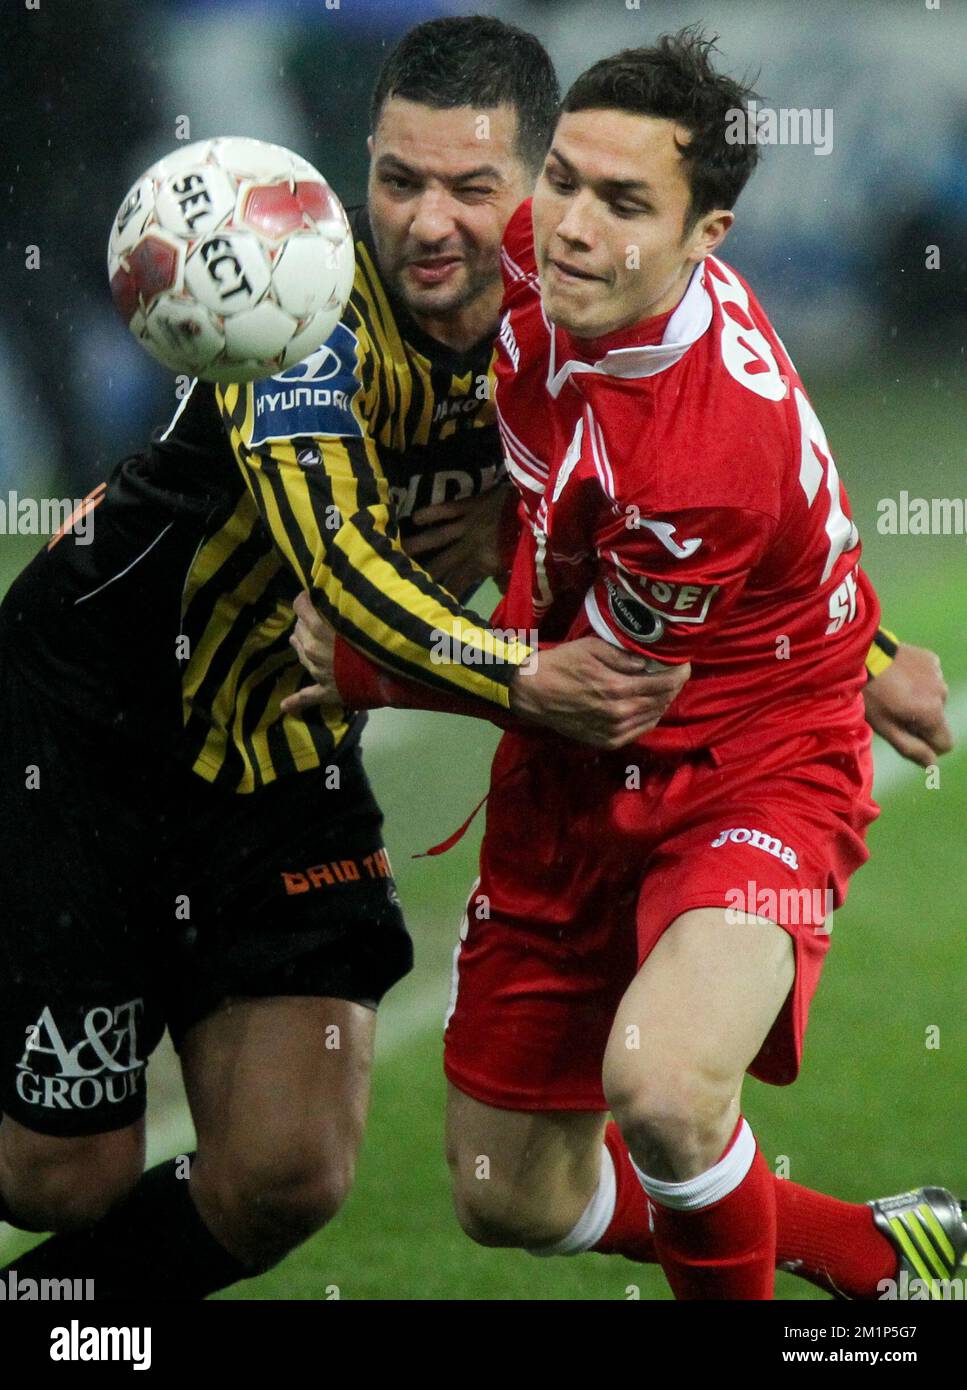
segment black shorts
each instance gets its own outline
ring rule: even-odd
[[[60,1136],[93,1134],[125,1127],[144,1113],[147,1060],[167,1026],[178,1047],[186,1031],[228,997],[309,996],[345,998],[375,1008],[382,995],[411,968],[412,950],[382,839],[382,819],[355,747],[327,768],[294,774],[246,795],[214,788],[176,762],[171,750],[82,726],[0,662],[0,1110],[35,1131]]]

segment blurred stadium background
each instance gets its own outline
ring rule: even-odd
[[[350,206],[365,194],[367,93],[388,47],[411,24],[446,13],[495,13],[545,40],[564,86],[592,59],[699,19],[719,33],[726,67],[756,73],[763,105],[832,109],[833,149],[823,157],[804,147],[772,147],[742,200],[726,256],[749,278],[803,373],[846,482],[886,620],[903,638],[940,651],[950,685],[953,725],[967,739],[967,552],[964,535],[894,536],[877,532],[878,501],[900,496],[967,498],[967,102],[962,79],[967,17],[952,0],[811,0],[549,0],[338,0],[91,0],[43,0],[39,11],[7,5],[2,21],[5,82],[0,128],[0,198],[4,226],[0,306],[0,496],[80,496],[172,413],[174,384],[131,341],[111,311],[103,260],[115,206],[138,173],[174,145],[175,120],[188,115],[191,139],[236,132],[291,145],[318,165]],[[939,787],[880,748],[877,783],[884,813],[872,833],[873,856],[834,925],[834,948],[813,1015],[803,1076],[791,1092],[750,1085],[747,1105],[766,1154],[791,1177],[854,1200],[932,1181],[966,1192],[967,1023],[962,940],[967,884],[967,779],[959,750],[943,763]],[[387,838],[417,946],[418,968],[385,1005],[371,1121],[355,1193],[335,1223],[270,1273],[222,1298],[528,1299],[667,1298],[660,1271],[594,1256],[536,1263],[521,1253],[478,1250],[461,1235],[450,1212],[442,1147],[440,1032],[453,944],[479,841],[480,823],[444,858],[411,858],[456,827],[483,793],[495,734],[473,721],[391,713],[374,718],[365,738],[370,772],[387,813]],[[152,1064],[151,1156],[186,1151],[192,1138],[170,1053]],[[33,537],[0,535],[0,584],[4,588],[40,542]],[[780,1275],[780,1298],[821,1295]],[[15,1255],[22,1238],[0,1226],[0,1254]],[[25,270],[25,247],[40,246],[40,269]],[[939,247],[940,268],[927,269],[928,246]]]

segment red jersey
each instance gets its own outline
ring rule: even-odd
[[[518,487],[523,531],[506,594],[491,623],[497,628],[537,629],[544,641],[593,634],[664,663],[692,662],[692,677],[658,727],[640,740],[649,749],[673,751],[708,745],[765,725],[855,723],[866,655],[880,615],[875,592],[859,566],[860,542],[826,437],[788,354],[748,286],[734,270],[713,256],[698,265],[675,311],[593,342],[574,339],[547,319],[541,302],[528,201],[517,210],[506,229],[502,254],[505,294],[498,344],[496,402],[508,467]]]

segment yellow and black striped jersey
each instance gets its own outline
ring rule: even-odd
[[[457,354],[424,334],[381,284],[364,215],[356,216],[357,273],[350,305],[328,343],[299,365],[263,382],[215,388],[215,397],[246,488],[222,526],[205,539],[191,565],[184,588],[183,625],[189,655],[183,677],[186,731],[200,775],[215,779],[231,763],[243,791],[283,771],[317,766],[347,736],[348,719],[338,712],[317,723],[280,714],[279,703],[307,680],[288,644],[294,594],[304,587],[345,636],[391,669],[507,707],[509,682],[530,648],[501,640],[407,557],[400,542],[412,528],[413,511],[435,502],[466,497],[499,484],[502,471],[491,396],[491,339]],[[479,662],[440,663],[441,632],[453,643],[446,650],[473,650]]]

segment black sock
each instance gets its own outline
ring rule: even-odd
[[[14,1269],[20,1278],[93,1279],[95,1300],[197,1300],[255,1273],[226,1250],[208,1230],[191,1199],[188,1180],[176,1175],[184,1160],[173,1159],[146,1172],[130,1195],[96,1224],[81,1232],[53,1236],[0,1270],[0,1275]]]

